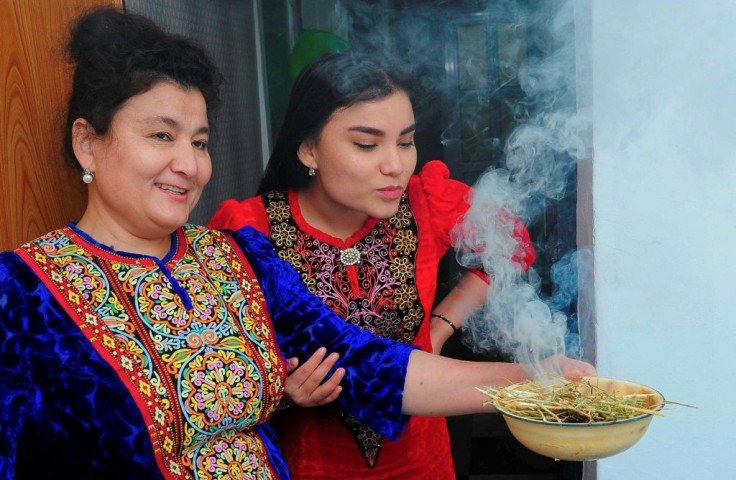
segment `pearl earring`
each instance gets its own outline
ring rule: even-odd
[[[82,179],[84,183],[89,184],[94,180],[94,174],[88,169],[86,167],[83,171]]]
[[[316,173],[315,169],[310,167],[308,170],[308,174],[310,177],[314,177],[316,174]]]

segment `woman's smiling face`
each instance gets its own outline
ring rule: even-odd
[[[92,139],[93,163],[85,166],[94,172],[95,178],[90,186],[87,212],[97,224],[113,231],[124,231],[137,237],[150,239],[169,234],[187,221],[190,213],[197,204],[203,189],[210,179],[212,168],[207,146],[210,134],[205,100],[197,89],[187,89],[173,83],[159,82],[146,92],[130,98],[114,115],[108,134]]]

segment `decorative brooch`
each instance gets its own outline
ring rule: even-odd
[[[353,247],[340,251],[340,260],[345,266],[355,265],[359,263],[361,254],[359,250]]]

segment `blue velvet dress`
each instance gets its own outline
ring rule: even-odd
[[[72,225],[50,233],[12,252],[0,252],[0,478],[54,478],[68,476],[87,479],[206,478],[288,478],[288,471],[268,422],[284,394],[285,359],[296,355],[303,363],[320,345],[341,354],[338,366],[347,369],[338,405],[381,434],[395,439],[409,420],[401,412],[404,379],[411,347],[375,337],[345,322],[310,294],[292,267],[278,258],[265,236],[248,227],[229,235],[188,224],[172,234],[172,249],[163,260],[115,251],[99,244]]]

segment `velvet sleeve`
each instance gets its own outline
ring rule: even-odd
[[[297,357],[302,364],[320,347],[325,347],[327,351],[339,353],[340,359],[335,368],[343,367],[347,372],[341,384],[344,389],[336,402],[339,407],[351,414],[375,431],[391,439],[396,439],[408,422],[408,417],[402,413],[403,391],[410,353],[415,347],[375,336],[347,322],[332,311],[317,297],[311,294],[291,265],[277,257],[266,237],[251,228],[246,227],[237,231],[234,235],[254,270],[264,292],[280,348],[286,358]]]
[[[49,291],[27,265],[13,252],[1,252],[0,257],[0,478],[55,478],[59,471],[74,472],[77,478],[104,478],[137,479],[162,478],[157,466],[146,425],[134,401],[113,369],[97,352]]]
[[[461,182],[449,178],[450,172],[446,165],[440,161],[435,160],[426,164],[418,176],[418,188],[426,197],[426,203],[433,230],[442,242],[449,246],[456,245],[456,235],[460,234],[462,221],[472,202],[473,191],[471,187]],[[513,223],[513,234],[518,242],[511,259],[526,270],[532,265],[536,257],[536,253],[530,239],[529,233],[523,223],[515,216],[505,210],[505,220],[510,219]],[[468,269],[487,281],[487,275],[480,270]]]
[[[222,202],[209,222],[207,227],[215,229],[235,231],[245,226],[250,226],[265,234],[269,234],[269,225],[262,199],[259,195],[242,201],[238,201],[234,199],[229,199]]]
[[[26,329],[27,318],[23,318],[24,305],[26,298],[21,287],[7,263],[12,254],[4,251],[0,256],[0,478],[14,478],[15,474],[14,467],[18,453],[18,446],[16,440],[19,436],[25,419],[29,412],[29,406],[35,399],[32,378],[32,368],[23,346],[27,340]]]

